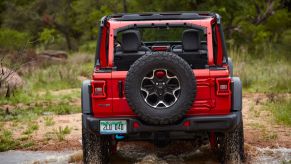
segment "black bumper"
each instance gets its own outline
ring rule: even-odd
[[[233,112],[227,115],[205,116],[199,116],[187,117],[183,119],[183,120],[176,124],[170,125],[149,125],[142,123],[139,119],[135,118],[124,117],[112,118],[96,118],[90,115],[84,114],[82,116],[83,123],[83,127],[88,129],[94,132],[99,134],[99,129],[100,125],[99,124],[100,120],[127,120],[127,134],[133,134],[143,132],[166,132],[181,131],[186,132],[203,131],[224,132],[232,129],[236,127],[242,119],[242,115],[240,111],[236,111],[238,112]],[[134,122],[138,122],[139,126],[137,129],[133,127]],[[191,122],[189,126],[182,125],[187,121]]]

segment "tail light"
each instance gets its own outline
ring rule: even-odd
[[[225,95],[229,95],[231,91],[230,90],[230,78],[217,78],[216,81],[217,90],[216,94],[219,95],[223,95],[221,96]]]
[[[93,81],[92,84],[92,97],[95,98],[106,98],[107,94],[106,96],[106,81],[100,80],[96,81]]]
[[[133,128],[139,128],[140,126],[138,122],[133,122]]]

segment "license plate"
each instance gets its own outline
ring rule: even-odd
[[[127,133],[127,122],[125,120],[121,120],[107,121],[103,120],[105,121],[100,121],[100,133],[103,134],[116,134]]]

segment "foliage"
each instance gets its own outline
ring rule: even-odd
[[[79,47],[79,51],[84,52],[88,52],[92,54],[95,54],[96,50],[97,42],[95,41],[88,41],[90,42],[86,42]]]
[[[57,45],[59,45],[55,48],[61,48],[62,46],[61,47],[63,40],[63,39],[58,32],[54,29],[44,28],[39,34],[39,38],[40,46],[44,48],[45,49],[54,49],[53,47]]]
[[[27,45],[29,41],[29,37],[27,33],[5,28],[0,28],[0,49],[18,50],[26,48],[25,46]]]
[[[17,1],[3,0],[0,4],[1,11],[0,26],[27,33],[33,38],[35,47],[43,45],[56,49],[65,47],[70,50],[78,50],[80,45],[85,45],[97,39],[98,30],[96,24],[102,16],[114,13],[131,12],[147,12],[154,11],[158,12],[167,11],[210,11],[217,12],[222,16],[223,20],[224,30],[227,38],[231,44],[239,45],[244,44],[250,47],[251,50],[258,48],[257,44],[262,44],[268,42],[272,42],[276,43],[281,41],[281,37],[286,35],[285,31],[291,27],[290,0],[260,0],[256,1],[248,0],[242,0],[238,1],[228,0],[221,1],[217,0],[201,1],[203,0],[145,0],[141,1],[135,0],[127,0],[123,1],[115,0],[84,0],[80,1],[76,0],[25,0]]]

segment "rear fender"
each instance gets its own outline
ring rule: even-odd
[[[82,113],[85,114],[90,114],[92,113],[91,106],[91,96],[90,98],[91,92],[91,81],[89,80],[85,80],[82,82],[81,95],[81,101]]]
[[[239,77],[232,77],[232,110],[235,111],[241,111],[242,109],[242,85],[241,81]]]

